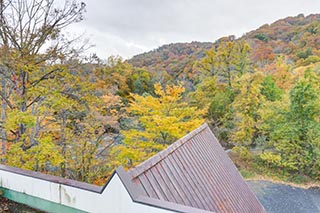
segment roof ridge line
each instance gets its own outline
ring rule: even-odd
[[[155,165],[170,154],[183,145],[192,138],[200,133],[210,126],[206,123],[204,123],[196,129],[190,132],[170,145],[165,149],[161,151],[145,161],[134,167],[129,170],[128,171],[129,176],[130,175],[132,179],[138,176]]]

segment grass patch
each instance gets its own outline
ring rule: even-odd
[[[252,171],[246,169],[242,169],[240,168],[239,170],[242,176],[246,179],[250,179],[256,177],[257,174]]]
[[[307,176],[303,175],[289,173],[278,168],[271,168],[264,165],[259,161],[259,155],[253,155],[249,158],[243,159],[235,152],[229,152],[228,154],[239,170],[241,174],[245,179],[256,180],[266,180],[274,182],[283,183],[301,187],[305,188],[314,187],[320,187],[320,181],[315,180]]]

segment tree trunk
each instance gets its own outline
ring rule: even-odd
[[[27,78],[27,74],[25,71],[21,70],[20,73],[21,86],[20,90],[16,91],[21,94],[17,94],[21,96],[21,101],[20,108],[19,106],[21,112],[25,112],[27,109],[27,93],[26,88]],[[26,126],[24,123],[20,123],[19,126],[17,140],[19,140],[24,133],[25,135],[26,130]],[[31,145],[27,145],[27,140],[24,138],[22,142],[23,142],[23,144],[22,148],[24,151],[31,147],[29,146]]]
[[[31,147],[37,145],[37,141],[36,139],[38,138],[39,134],[39,132],[41,128],[40,122],[41,122],[38,113],[37,115],[38,111],[38,106],[35,105],[37,104],[33,104],[32,107],[32,115],[36,117],[36,121],[35,125],[32,129],[32,131],[30,137],[30,145]]]
[[[6,154],[7,144],[7,137],[6,132],[3,126],[1,130],[2,144],[2,155]],[[6,114],[7,104],[5,100],[2,100],[1,111],[1,120],[3,123],[6,119]],[[3,95],[6,96],[6,82],[5,78],[3,78],[1,83]]]
[[[62,177],[66,177],[66,148],[67,150],[66,142],[66,138],[65,133],[66,135],[65,131],[67,119],[66,117],[66,113],[64,111],[62,114],[61,135],[61,141],[62,151],[63,161],[60,166],[61,168],[61,175]]]

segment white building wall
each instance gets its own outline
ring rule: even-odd
[[[95,213],[111,212],[114,213],[157,213],[172,212],[167,210],[166,210],[145,205],[133,202],[127,191],[117,174],[115,174],[102,194],[97,193],[86,190],[51,182],[5,171],[0,171],[0,186],[4,188],[36,197],[84,211]]]

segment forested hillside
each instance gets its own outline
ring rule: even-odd
[[[193,66],[196,61],[204,57],[206,51],[212,47],[213,43],[207,42],[192,42],[190,43],[178,43],[165,45],[158,48],[152,51],[135,56],[128,61],[132,66],[137,67],[144,68],[151,72],[155,74],[160,73],[166,74],[170,76],[170,80],[174,81],[186,79],[192,81],[193,70]]]
[[[253,55],[252,60],[260,65],[267,63],[279,54],[285,54],[289,63],[294,62],[297,66],[303,65],[307,65],[311,63],[318,62],[320,39],[319,31],[320,29],[319,21],[320,15],[316,14],[317,15],[310,15],[306,17],[300,15],[279,20],[269,25],[265,25],[254,31],[247,33],[243,38],[250,43],[253,49]]]
[[[250,32],[238,39],[233,36],[221,38],[214,42],[199,42],[170,44],[124,61],[119,57],[111,57],[104,61],[96,57],[81,57],[81,51],[87,49],[72,46],[77,40],[67,40],[61,32],[69,25],[81,22],[86,5],[75,1],[65,5],[63,9],[57,9],[54,0],[8,1],[0,1],[0,83],[1,115],[0,120],[1,142],[1,162],[5,164],[102,185],[117,166],[122,165],[127,169],[134,166],[160,151],[204,122],[208,122],[223,145],[232,151],[232,158],[248,173],[279,175],[284,179],[319,180],[320,176],[320,54],[319,50],[320,34],[320,15],[288,17]]]
[[[316,14],[306,16],[302,15],[281,19],[271,24],[266,24],[257,29],[247,33],[236,40],[244,40],[249,43],[252,50],[250,54],[251,61],[257,66],[262,67],[273,62],[276,56],[281,54],[286,56],[288,63],[297,63],[297,65],[307,65],[319,61],[317,57],[319,53],[320,37],[319,33],[320,27],[319,21],[320,15]],[[186,73],[190,74],[196,70],[193,66],[196,61],[204,57],[206,51],[222,42],[235,39],[235,37],[232,36],[219,39],[215,42],[202,42],[180,43],[165,45],[155,50],[135,56],[127,62],[136,67],[144,67],[152,72],[160,72],[165,71],[174,78],[178,79],[182,73]]]

